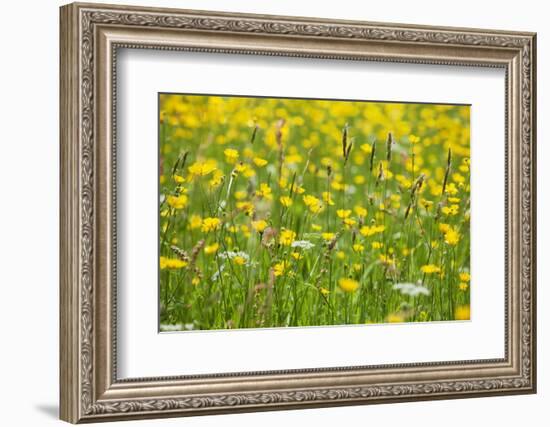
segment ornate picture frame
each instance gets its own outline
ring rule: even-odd
[[[536,98],[536,35],[531,33],[360,22],[76,3],[61,7],[60,120],[61,149],[60,262],[60,418],[72,423],[299,408],[530,393],[536,392]],[[259,372],[209,374],[201,376],[117,379],[116,290],[116,99],[116,61],[119,48],[165,50],[369,61],[499,67],[506,72],[506,106],[505,225],[506,258],[505,357],[500,359]]]

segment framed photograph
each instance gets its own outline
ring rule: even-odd
[[[60,350],[61,418],[72,423],[221,413],[529,393],[536,391],[536,211],[535,152],[536,36],[531,33],[87,4],[73,4],[61,7],[61,217]]]

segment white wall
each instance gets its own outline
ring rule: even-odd
[[[58,103],[58,7],[61,3],[56,0],[3,3],[1,33],[2,65],[0,69],[0,254],[0,310],[2,350],[0,354],[0,417],[3,425],[48,426],[62,423],[57,420],[58,382]],[[539,395],[500,397],[385,405],[258,413],[157,421],[128,422],[123,426],[170,425],[205,426],[224,425],[255,426],[356,424],[389,425],[404,423],[411,427],[483,425],[542,425],[541,417],[548,414],[550,378],[547,367],[550,351],[550,337],[545,336],[550,317],[548,307],[550,293],[545,285],[550,274],[545,258],[550,251],[550,243],[542,237],[549,235],[550,199],[546,186],[550,178],[550,153],[547,143],[550,127],[541,118],[550,116],[550,101],[546,76],[550,75],[550,34],[543,2],[533,0],[487,2],[464,0],[451,4],[439,1],[360,2],[356,0],[318,1],[279,0],[270,2],[235,0],[140,1],[133,0],[133,4],[304,16],[534,31],[538,31],[538,138],[539,172],[538,176],[539,312]]]

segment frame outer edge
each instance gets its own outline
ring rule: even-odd
[[[60,290],[59,299],[60,303],[59,336],[60,353],[59,358],[60,363],[59,418],[70,423],[77,423],[80,417],[79,358],[79,255],[79,189],[78,184],[79,156],[78,149],[79,145],[78,130],[79,115],[77,110],[79,92],[78,85],[79,66],[78,61],[78,29],[77,8],[73,5],[60,6],[60,37],[59,41],[60,53],[60,91],[59,95],[60,109],[59,125],[60,141],[60,213],[60,243]]]
[[[537,267],[537,37],[537,33],[532,33],[530,44],[531,50],[531,86],[530,91],[531,97],[530,110],[531,120],[530,124],[531,136],[531,222],[531,295],[531,387],[532,393],[536,394],[538,382],[537,370],[537,278],[538,269]]]
[[[60,229],[60,418],[71,423],[206,414],[374,403],[495,395],[532,393],[536,391],[536,300],[536,146],[536,35],[532,33],[510,33],[468,29],[458,42],[450,36],[461,35],[460,28],[447,28],[403,26],[397,36],[398,42],[415,36],[417,27],[420,42],[426,45],[453,44],[499,46],[517,51],[531,50],[519,61],[525,72],[520,91],[523,96],[523,111],[530,115],[521,125],[530,136],[523,139],[523,147],[529,152],[521,159],[526,161],[525,187],[521,187],[519,198],[526,191],[523,210],[527,228],[527,247],[524,253],[529,268],[526,275],[524,310],[530,313],[524,317],[523,351],[519,356],[527,362],[521,378],[514,378],[503,384],[499,393],[501,377],[487,381],[461,381],[457,383],[463,390],[453,388],[454,383],[398,384],[398,393],[394,394],[393,386],[377,387],[374,395],[364,395],[359,388],[338,389],[277,391],[223,395],[194,396],[184,399],[158,399],[97,401],[95,396],[94,359],[97,344],[90,320],[94,312],[97,294],[93,293],[97,278],[89,268],[95,265],[94,243],[88,239],[95,238],[97,224],[94,220],[96,166],[94,156],[95,111],[81,108],[95,102],[94,70],[89,71],[87,61],[94,62],[93,43],[94,37],[84,32],[90,21],[80,21],[81,13],[87,6],[93,11],[127,11],[133,19],[133,12],[195,13],[199,27],[207,31],[218,30],[216,17],[223,21],[230,17],[233,21],[240,16],[252,23],[271,24],[264,32],[277,35],[283,34],[283,30],[269,20],[281,19],[290,27],[301,23],[313,29],[322,26],[320,33],[330,39],[363,38],[362,32],[342,33],[333,34],[326,21],[318,22],[315,18],[267,17],[256,15],[222,13],[78,3],[60,7],[61,30],[60,35],[60,162],[61,166]],[[423,38],[421,32],[446,31],[443,38]],[[236,31],[247,33],[256,31],[253,26]],[[309,36],[298,26],[297,37]],[[334,24],[353,25],[349,22],[335,20]],[[399,24],[386,24],[389,30]],[[145,18],[144,25],[153,25]]]

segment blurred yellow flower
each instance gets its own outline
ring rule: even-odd
[[[350,229],[357,224],[357,221],[354,219],[350,218],[347,218],[343,219],[343,224],[345,225],[346,229]]]
[[[236,205],[237,209],[243,211],[246,215],[250,216],[253,214],[254,210],[254,206],[251,202],[247,201],[241,201],[236,203]]]
[[[198,215],[194,214],[190,217],[189,224],[190,229],[196,229],[201,227],[202,225],[202,218]]]
[[[352,246],[352,247],[355,252],[363,252],[364,250],[364,246],[361,244],[357,243]]]
[[[281,204],[285,207],[290,207],[292,204],[293,203],[292,198],[291,198],[287,196],[281,196],[280,199]]]
[[[398,313],[392,313],[387,316],[386,321],[389,323],[402,323],[405,321],[405,317],[402,314]]]
[[[188,196],[184,194],[182,194],[178,196],[168,195],[166,198],[168,205],[175,209],[183,209],[188,203]]]
[[[280,276],[284,274],[286,270],[289,266],[288,262],[284,261],[282,261],[273,265],[273,274],[276,276]]]
[[[272,195],[272,191],[268,184],[264,183],[260,183],[260,188],[256,191],[256,195],[259,197],[266,198],[266,199],[271,200],[273,196]]]
[[[444,234],[448,232],[450,228],[451,228],[449,224],[445,223],[439,223],[438,226],[439,231]]]
[[[242,200],[246,198],[247,196],[247,192],[242,190],[237,190],[239,191],[235,191],[234,196],[235,199],[238,200]]]
[[[372,152],[372,146],[369,144],[365,143],[360,146],[360,148],[364,153],[369,154]]]
[[[175,174],[174,173],[173,178],[174,182],[181,184],[185,182],[185,178],[179,175]]]
[[[470,307],[467,305],[461,305],[457,307],[456,307],[454,315],[455,316],[455,320],[470,320]]]
[[[388,256],[385,254],[381,254],[379,257],[379,261],[383,264],[389,267],[389,266],[393,266],[395,265],[395,261],[392,257]]]
[[[366,181],[365,177],[362,175],[355,175],[353,178],[354,183],[358,185],[364,184]]]
[[[335,236],[335,233],[329,232],[325,232],[321,233],[322,238],[327,241],[331,241]]]
[[[238,255],[234,257],[233,256],[232,260],[236,265],[240,265],[241,266],[246,264],[247,260],[243,257],[239,255]]]
[[[228,148],[224,150],[224,152],[225,158],[228,163],[233,164],[236,162],[239,156],[239,154],[237,150],[230,148]]]
[[[204,250],[205,254],[209,255],[214,254],[218,251],[220,245],[217,243],[213,243],[213,244],[205,246]]]
[[[459,205],[455,204],[453,204],[449,206],[445,206],[441,208],[441,212],[445,215],[454,216],[458,214],[459,210]]]
[[[348,218],[351,214],[352,211],[349,209],[338,209],[336,212],[338,217],[341,218]]]
[[[332,206],[334,205],[334,201],[332,199],[331,193],[326,191],[322,193],[322,196],[323,200],[327,205]]]
[[[359,282],[350,278],[340,278],[338,282],[338,284],[341,289],[346,292],[354,292],[358,289],[359,285]]]
[[[303,195],[303,200],[305,204],[309,209],[312,213],[317,213],[321,211],[323,207],[322,203],[317,197],[309,195]]]
[[[363,226],[359,231],[363,236],[367,237],[382,233],[385,229],[385,225],[374,225],[370,226]]]
[[[362,217],[366,217],[368,212],[367,209],[359,205],[356,205],[354,208],[355,213],[359,216]]]
[[[293,242],[296,236],[296,233],[292,230],[287,229],[283,229],[281,232],[279,239],[279,243],[285,246],[290,246]]]
[[[268,161],[262,158],[256,157],[253,160],[254,164],[259,167],[263,167],[263,166],[267,165]]]
[[[190,166],[189,166],[188,170],[190,174],[194,177],[199,177],[208,175],[213,172],[217,169],[217,164],[215,160],[209,159],[210,160],[196,162]]]
[[[461,272],[463,273],[459,273],[459,279],[463,282],[469,282],[470,280],[470,274],[466,272]]]
[[[383,243],[378,241],[373,241],[371,245],[372,247],[372,249],[381,249],[383,247]]]
[[[207,217],[209,218],[204,218],[202,222],[201,231],[206,232],[215,231],[220,227],[221,223],[221,222],[219,218],[211,217]]]
[[[455,246],[459,243],[460,239],[460,234],[453,228],[449,228],[445,234],[444,237],[446,245],[447,244],[451,246]]]
[[[160,258],[160,269],[180,269],[186,267],[188,264],[188,262],[175,258],[169,258],[162,256]]]
[[[257,221],[252,221],[252,226],[254,229],[256,231],[260,233],[261,233],[267,228],[268,224],[265,220],[255,220]]]
[[[225,176],[224,176],[223,172],[217,169],[213,172],[213,176],[212,177],[208,182],[209,186],[212,188],[219,186],[224,180]]]
[[[441,272],[441,269],[435,265],[433,264],[426,264],[428,265],[424,265],[421,267],[421,271],[426,274],[439,273]]]

